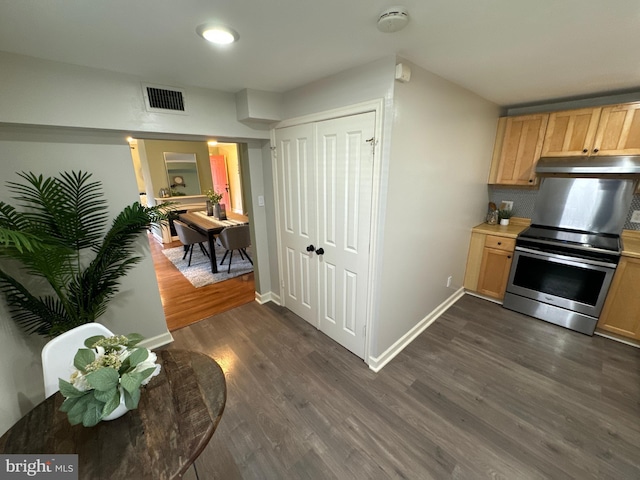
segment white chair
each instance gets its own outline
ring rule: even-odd
[[[66,332],[54,338],[45,345],[41,353],[44,381],[45,397],[49,397],[59,390],[59,384],[58,379],[61,378],[68,381],[70,376],[73,371],[73,361],[78,349],[84,347],[84,341],[88,338],[93,336],[102,335],[109,337],[114,335],[110,330],[103,325],[98,323],[92,322],[80,326]]]

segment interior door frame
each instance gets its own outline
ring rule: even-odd
[[[369,266],[367,285],[364,362],[369,365],[372,335],[372,323],[375,297],[374,290],[378,267],[378,235],[380,224],[380,198],[382,174],[382,154],[384,143],[382,136],[383,128],[384,98],[374,100],[360,103],[316,113],[284,120],[273,126],[270,132],[271,141],[274,196],[275,205],[280,206],[279,173],[278,168],[275,133],[276,129],[329,120],[371,112],[375,112],[373,170],[371,208],[370,241],[368,260]],[[284,284],[284,266],[281,252],[282,248],[280,208],[275,208],[278,261],[278,270],[280,282],[279,289],[279,296],[282,306],[286,307]],[[317,318],[315,327],[319,328],[319,318]]]

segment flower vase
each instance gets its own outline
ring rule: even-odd
[[[508,218],[502,218],[500,221],[500,225],[506,226],[509,225],[510,221]]]
[[[206,208],[207,216],[213,216],[213,205],[211,201],[207,199],[206,204]]]
[[[120,389],[120,404],[108,415],[102,418],[103,421],[109,421],[114,420],[121,417],[129,410],[126,406],[123,392]]]

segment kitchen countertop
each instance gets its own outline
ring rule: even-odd
[[[623,246],[622,255],[636,258],[640,258],[640,231],[634,230],[623,230],[621,237]]]
[[[506,226],[498,225],[490,225],[486,223],[480,224],[472,229],[473,232],[491,235],[497,235],[510,238],[515,238],[530,225],[530,219],[517,217],[513,217],[510,222],[510,224]],[[640,239],[638,241],[640,244]]]

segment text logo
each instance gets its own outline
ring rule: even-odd
[[[55,455],[39,454],[35,455],[7,454],[0,454],[0,480],[36,479],[59,480],[78,480],[78,455],[73,454]]]

